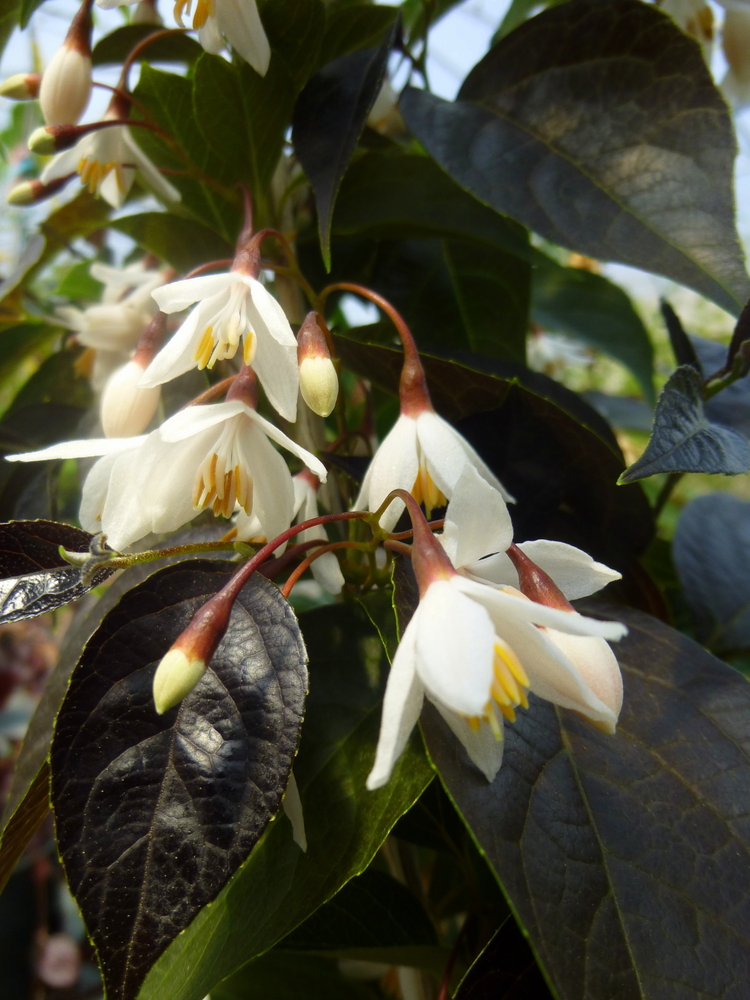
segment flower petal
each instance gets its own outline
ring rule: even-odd
[[[246,282],[251,292],[247,305],[248,314],[254,328],[266,333],[279,343],[287,347],[293,347],[296,352],[297,344],[288,319],[283,309],[279,303],[257,279],[247,277]]]
[[[17,462],[45,461],[51,459],[68,459],[92,457],[119,453],[136,447],[146,439],[142,437],[132,437],[130,438],[96,438],[61,442],[37,451],[5,456],[6,461]]]
[[[249,407],[239,399],[215,404],[189,406],[179,411],[162,424],[158,432],[164,442],[175,442],[183,440],[226,421],[243,413],[248,414],[252,413]]]
[[[222,31],[232,46],[246,62],[262,76],[267,72],[271,55],[269,43],[260,18],[255,0],[216,0],[216,18]]]
[[[497,739],[488,722],[482,721],[477,731],[473,730],[466,719],[434,702],[435,706],[447,724],[466,750],[471,761],[481,770],[489,783],[493,781],[502,764],[504,745],[504,739]],[[499,718],[498,725],[501,732],[503,728],[503,721]]]
[[[333,552],[329,552],[322,555],[313,561],[310,568],[314,578],[324,590],[333,595],[338,595],[341,591],[345,582],[339,562]]]
[[[489,485],[471,465],[467,462],[457,482],[446,511],[444,531],[439,538],[454,565],[463,567],[492,552],[505,552],[513,541],[513,528],[506,504],[499,492]]]
[[[252,511],[259,519],[267,539],[271,540],[287,529],[292,522],[294,506],[294,489],[291,474],[281,454],[273,447],[262,429],[253,422],[249,422],[240,439],[240,444],[245,461],[253,480],[253,500]]]
[[[321,482],[325,482],[327,478],[327,470],[320,460],[311,453],[295,442],[258,413],[248,409],[248,414],[254,423],[272,440],[299,458],[317,475]]]
[[[405,631],[395,654],[389,675],[383,702],[382,719],[374,764],[366,783],[368,790],[374,790],[386,784],[390,778],[394,765],[404,749],[411,733],[419,718],[424,698],[424,690],[416,671],[416,640],[419,608]]]
[[[151,362],[139,383],[139,388],[151,388],[164,383],[196,367],[195,353],[205,325],[205,315],[207,311],[202,305],[196,307]]]
[[[130,131],[126,129],[124,134],[123,141],[130,162],[134,162],[141,176],[153,193],[163,201],[175,203],[181,201],[181,194],[161,173],[152,161],[137,145],[130,135]],[[132,178],[127,185],[127,191],[132,184]]]
[[[608,584],[622,578],[620,573],[594,560],[590,555],[571,545],[551,540],[542,539],[520,543],[519,548],[551,578],[569,600],[574,600],[588,596],[600,590]]]
[[[591,690],[607,707],[612,713],[614,720],[610,731],[614,733],[614,725],[621,710],[623,698],[623,687],[621,671],[613,651],[603,638],[574,636],[551,629],[546,629],[544,634],[570,661]]]
[[[209,298],[228,288],[238,280],[238,276],[231,271],[225,273],[206,275],[176,281],[162,286],[152,292],[152,296],[161,310],[166,313],[181,312],[193,303]]]
[[[253,363],[253,367],[257,374],[270,403],[283,418],[293,423],[296,419],[299,384],[299,373],[296,347],[279,343],[275,338],[266,334],[257,337],[257,351]]]
[[[87,475],[83,486],[79,517],[80,523],[85,530],[95,534],[101,531],[101,519],[108,493],[110,478],[114,464],[121,453],[116,453],[100,458],[92,467]]]
[[[410,492],[416,479],[419,466],[417,450],[417,427],[414,418],[401,415],[376,452],[369,466],[353,509],[375,511],[392,489],[401,488]],[[391,503],[380,519],[381,526],[387,531],[392,530],[404,509],[403,501],[397,500]]]
[[[490,698],[490,689],[493,676],[495,629],[491,618],[484,607],[464,594],[454,583],[460,577],[454,577],[449,580],[439,580],[431,584],[419,605],[417,641],[417,670],[430,697],[449,709],[470,717],[482,714]]]

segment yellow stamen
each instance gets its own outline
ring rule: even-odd
[[[430,474],[423,457],[420,462],[416,478],[411,492],[418,504],[424,505],[426,513],[429,518],[433,509],[447,505],[447,499],[435,483]]]
[[[204,369],[207,365],[211,355],[214,346],[213,341],[213,327],[209,325],[204,331],[201,339],[195,353],[194,358],[200,370]]]
[[[257,338],[254,331],[250,330],[245,335],[243,347],[243,360],[246,365],[251,365],[254,361],[257,349]]]

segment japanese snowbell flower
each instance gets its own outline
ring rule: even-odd
[[[309,471],[303,471],[294,477],[295,511],[298,523],[318,516],[317,491],[319,484],[318,479]],[[332,594],[339,594],[344,584],[344,580],[338,560],[333,552],[329,552],[320,556],[312,562],[310,568],[313,576],[323,589]],[[319,540],[327,542],[328,538],[324,525],[320,525],[305,530],[296,537],[296,541],[300,543]]]
[[[405,356],[400,385],[401,413],[396,423],[378,448],[368,468],[353,509],[376,511],[393,489],[405,489],[429,512],[434,508],[443,506],[450,497],[465,466],[470,465],[507,500],[513,500],[492,472],[462,435],[433,410],[423,369],[413,342],[404,340]],[[387,531],[392,530],[403,511],[403,501],[393,501],[380,518],[380,524]]]
[[[115,125],[88,132],[71,148],[57,154],[44,168],[40,176],[40,180],[44,185],[77,172],[89,190],[105,200],[114,208],[119,209],[123,205],[135,178],[137,172],[157,197],[168,202],[180,201],[180,194],[161,174],[151,161],[140,149],[131,136],[128,125]],[[103,120],[113,120],[125,117],[114,98]]]
[[[256,0],[197,0],[195,11],[192,15],[192,0],[176,0],[174,7],[174,18],[181,27],[185,27],[183,15],[192,16],[192,29],[197,30],[200,43],[206,51],[217,54],[225,47],[225,39],[238,54],[263,77],[267,71],[270,60],[270,47],[258,13]],[[96,0],[98,6],[104,9],[133,4],[138,0]]]
[[[216,361],[234,357],[242,341],[242,355],[245,363],[253,366],[271,404],[286,420],[293,421],[296,416],[299,381],[296,340],[282,308],[256,277],[248,273],[235,261],[235,269],[222,274],[200,276],[170,283],[156,290],[153,295],[160,309],[167,313],[180,312],[194,303],[198,304],[147,369],[141,384],[144,388],[166,382],[193,368],[211,368]]]
[[[326,476],[325,466],[238,398],[217,404],[184,408],[148,436],[137,438],[111,438],[66,442],[32,453],[10,456],[13,462],[102,455],[92,468],[84,484],[80,515],[81,524],[91,532],[103,531],[111,547],[121,550],[148,534],[171,532],[191,520],[200,509],[211,509],[215,515],[231,516],[237,502],[248,515],[255,512],[272,538],[289,525],[295,496],[291,475],[280,453],[271,445],[271,439],[297,456],[324,480]]]
[[[620,704],[610,704],[598,695],[581,670],[550,637],[550,630],[564,634],[565,640],[585,638],[620,639],[627,631],[621,623],[596,621],[573,612],[535,602],[513,587],[483,584],[457,572],[439,542],[431,536],[425,522],[414,521],[413,563],[421,599],[396,651],[387,684],[375,763],[366,785],[372,790],[386,783],[420,713],[425,696],[433,703],[489,782],[493,780],[502,762],[503,719],[514,720],[516,707],[528,707],[528,690],[554,703],[580,712],[608,732],[614,732]]]

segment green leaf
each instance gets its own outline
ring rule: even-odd
[[[330,229],[332,212],[340,184],[380,89],[386,72],[388,57],[400,25],[397,21],[380,47],[365,49],[342,56],[319,71],[305,87],[295,105],[292,126],[292,136],[295,152],[315,193],[321,248],[326,267],[330,270]]]
[[[618,261],[664,275],[690,287],[736,314],[750,295],[750,286],[734,223],[733,169],[737,148],[729,112],[702,59],[699,47],[659,10],[638,0],[572,0],[536,16],[499,42],[467,77],[454,104],[409,87],[400,100],[407,126],[446,171],[481,200],[514,217],[549,240],[598,259]]]
[[[0,385],[8,380],[13,384],[17,378],[19,369],[23,361],[42,347],[46,346],[55,336],[59,335],[59,328],[47,324],[35,322],[26,322],[17,325],[0,327]]]
[[[32,15],[42,4],[45,0],[23,0],[17,5],[18,15],[18,25],[22,30],[27,27]]]
[[[56,294],[69,300],[80,301],[98,302],[104,287],[103,283],[92,277],[90,273],[91,261],[83,260],[73,264],[62,279],[56,290]]]
[[[702,472],[711,474],[738,475],[750,470],[750,445],[744,436],[731,429],[709,421],[704,410],[702,378],[692,366],[686,365],[676,369],[667,382],[658,400],[650,439],[643,455],[621,475],[620,482],[629,483],[659,473],[688,472]]]
[[[302,997],[306,1000],[372,1000],[372,993],[362,985],[344,978],[335,960],[309,955],[292,955],[282,952],[274,951],[252,962],[238,973],[211,991],[211,1000],[298,1000]]]
[[[173,138],[191,165],[191,176],[170,175],[170,181],[181,193],[183,207],[228,242],[233,243],[240,221],[237,205],[230,200],[230,193],[221,191],[221,185],[232,180],[227,175],[226,167],[196,126],[192,97],[192,81],[184,77],[154,69],[146,64],[141,69],[138,85],[133,96],[146,110],[155,122]],[[188,164],[167,143],[145,128],[133,129],[133,134],[144,151],[158,166],[172,170],[185,171]]]
[[[233,245],[214,231],[191,219],[162,212],[145,212],[116,219],[111,223],[111,227],[129,236],[141,247],[169,264],[180,272],[186,272],[207,261],[233,258]]]
[[[285,820],[272,825],[238,874],[211,906],[203,910],[150,972],[138,1000],[201,1000],[216,983],[282,939],[336,893],[353,876],[364,871],[397,819],[412,805],[432,778],[419,743],[412,739],[388,788],[368,793],[364,784],[373,760],[380,719],[382,692],[387,661],[377,632],[360,606],[335,605],[302,614],[300,621],[309,655],[310,686],[299,754],[294,765],[303,803],[308,849],[304,855],[293,842]]]
[[[529,262],[547,259],[529,245],[527,232],[518,224],[488,207],[460,187],[428,157],[387,153],[369,152],[353,162],[341,184],[332,223],[332,234],[338,237],[364,237],[378,239],[408,239],[435,237],[475,241]]]
[[[603,735],[577,715],[533,697],[531,708],[505,729],[505,762],[491,786],[472,765],[434,709],[422,716],[428,749],[451,796],[490,862],[560,1000],[577,1000],[582,996],[612,1000],[653,1000],[743,997],[750,977],[750,940],[747,917],[750,865],[746,805],[750,774],[746,747],[750,734],[750,687],[739,674],[672,629],[637,611],[608,607],[607,616],[624,620],[631,632],[615,648],[624,678],[624,704],[616,736]]]
[[[631,603],[643,605],[642,572],[633,556],[644,551],[653,536],[653,517],[642,490],[633,490],[626,495],[616,484],[624,463],[610,428],[595,411],[574,394],[547,377],[519,365],[462,355],[451,361],[423,353],[422,358],[435,410],[459,428],[517,500],[510,508],[518,541],[533,538],[553,538],[575,544],[624,574],[623,593]],[[336,348],[345,366],[396,395],[403,356],[401,351],[335,337]]]
[[[713,493],[694,499],[681,511],[674,536],[672,555],[686,601],[692,613],[697,639],[713,649],[726,652],[750,647],[750,591],[748,587],[748,567],[750,563],[750,502],[725,494]]]
[[[157,26],[144,24],[132,24],[122,26],[99,40],[92,50],[92,66],[121,65],[135,46],[150,35],[161,29]],[[193,64],[203,52],[201,45],[194,39],[188,35],[181,33],[161,37],[144,48],[136,61],[143,61],[163,63],[176,62]]]
[[[295,754],[307,686],[306,655],[294,614],[275,586],[255,575],[236,600],[228,629],[200,683],[180,704],[158,717],[153,705],[152,680],[158,663],[201,605],[232,577],[233,568],[224,563],[197,561],[168,566],[126,595],[89,640],[57,718],[51,754],[52,794],[58,846],[66,875],[96,947],[109,998],[135,998],[150,967],[167,946],[217,894],[244,861],[280,805]]]
[[[305,84],[319,62],[319,55],[326,24],[326,13],[324,4],[319,0],[261,0],[259,7],[264,27],[274,56],[283,60],[298,90]]]
[[[548,259],[534,270],[532,301],[532,319],[547,330],[568,335],[615,358],[631,370],[639,382],[647,402],[653,405],[655,401],[653,382],[653,348],[647,331],[626,293],[603,276],[578,268],[565,268]]]
[[[18,0],[0,0],[0,54],[2,53],[12,32],[16,26],[17,18],[19,11],[19,5]]]
[[[337,7],[328,6],[325,29],[319,60],[321,65],[325,65],[345,55],[358,49],[379,46],[392,26],[398,14],[398,8],[370,3],[353,3]]]
[[[533,14],[538,12],[540,7],[547,6],[553,6],[568,0],[531,0],[512,0],[504,17],[492,40],[493,45],[506,35],[513,31],[526,21]]]

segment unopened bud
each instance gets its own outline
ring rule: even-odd
[[[35,99],[39,94],[41,79],[41,75],[37,74],[25,74],[21,73],[10,76],[0,84],[0,96],[13,100],[28,100]]]
[[[519,548],[514,544],[506,551],[518,574],[520,592],[529,599],[543,605],[560,610],[575,612],[573,608],[561,591],[548,575]]]
[[[192,691],[202,678],[206,670],[206,662],[201,659],[190,659],[181,649],[173,647],[161,660],[153,680],[153,696],[157,714],[161,715],[169,709],[178,704]]]
[[[303,398],[311,410],[322,417],[326,417],[332,412],[337,400],[339,387],[338,380],[325,337],[318,323],[317,314],[310,311],[298,333],[298,355],[300,387]]]
[[[137,4],[134,11],[132,19],[132,23],[137,24],[146,24],[159,26],[163,25],[163,20],[158,11],[154,0],[141,0]]]
[[[54,154],[64,147],[57,145],[57,134],[58,126],[43,126],[34,130],[28,140],[28,147],[31,152],[44,156]]]
[[[27,206],[35,204],[51,197],[64,187],[75,174],[71,174],[45,184],[36,179],[19,183],[11,189],[7,197],[8,204],[19,206]]]
[[[161,394],[161,386],[146,388],[138,388],[138,384],[143,376],[144,368],[135,359],[116,370],[109,379],[102,394],[100,414],[105,437],[125,437],[136,436],[142,433],[150,423],[157,409]]]
[[[44,118],[48,125],[74,124],[78,122],[88,106],[92,85],[92,58],[77,48],[66,43],[56,53],[43,75],[39,92],[40,105]]]

